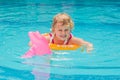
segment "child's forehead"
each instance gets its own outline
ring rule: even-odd
[[[67,23],[62,22],[58,22],[54,25],[59,26],[69,26],[69,25],[68,21]]]
[[[70,26],[66,25],[60,25],[55,27],[58,29],[70,29]]]

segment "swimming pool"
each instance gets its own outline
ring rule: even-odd
[[[78,0],[72,0],[66,1],[62,0],[58,2],[56,1],[53,2],[45,0],[40,2],[39,0],[29,1],[28,0],[20,1],[15,0],[13,1],[9,1],[5,0],[7,1],[1,1],[0,4],[0,59],[0,80],[41,80],[40,77],[43,80],[97,80],[119,80],[120,78],[120,63],[119,65],[120,59],[119,60],[120,52],[120,17],[120,1],[105,1],[101,0],[95,1],[90,2],[89,0],[84,1],[82,0],[79,3]],[[39,57],[37,56],[30,59],[21,59],[20,56],[24,54],[28,49],[28,44],[29,40],[28,35],[27,35],[29,31],[34,31],[38,30],[42,33],[49,32],[50,30],[52,19],[55,14],[59,13],[60,12],[65,12],[69,14],[72,18],[74,20],[75,26],[75,27],[72,33],[76,36],[88,41],[94,44],[94,51],[92,51],[89,55],[85,52],[80,52],[80,50],[74,51],[57,51],[53,52],[51,60],[47,59],[50,56],[43,56]]]

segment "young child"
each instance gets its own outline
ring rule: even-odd
[[[93,49],[93,45],[90,43],[79,38],[75,37],[71,34],[71,31],[74,25],[72,20],[68,14],[64,13],[60,13],[56,15],[53,19],[52,27],[51,30],[52,30],[50,34],[49,32],[49,35],[42,35],[47,39],[48,43],[58,44],[59,45],[64,45],[62,44],[67,45],[75,45],[73,44],[81,46],[86,46],[86,51],[89,52]],[[30,44],[31,46],[31,43]]]

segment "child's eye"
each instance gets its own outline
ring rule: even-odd
[[[68,31],[68,29],[65,29],[65,31]]]
[[[63,30],[58,30],[61,31]]]

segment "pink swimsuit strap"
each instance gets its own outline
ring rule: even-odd
[[[68,40],[67,41],[66,45],[68,45],[69,42],[72,37],[72,34],[70,32],[70,36]],[[53,34],[52,36],[52,33],[49,33],[50,37],[52,38]],[[54,40],[52,39],[52,43],[54,44]]]
[[[52,33],[49,33],[50,37],[51,39],[53,35],[52,34]],[[54,40],[52,38],[52,42],[54,45]]]

